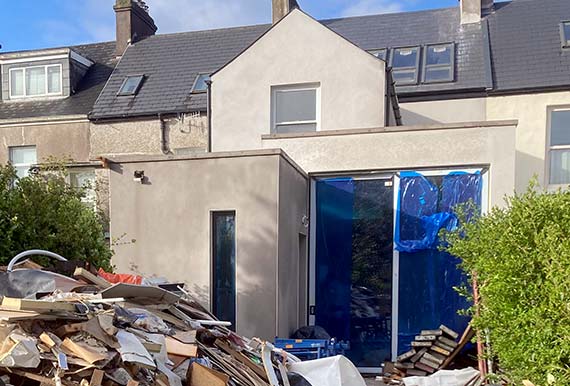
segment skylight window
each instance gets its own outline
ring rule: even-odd
[[[454,45],[450,43],[446,44],[427,45],[424,52],[424,59],[423,80],[425,83],[448,82],[453,81],[454,75]]]
[[[419,55],[420,49],[419,47],[409,47],[405,48],[397,48],[393,49],[391,57],[391,65],[393,78],[397,85],[416,84],[418,80]]]
[[[382,60],[386,60],[386,56],[387,50],[385,49],[375,49],[377,50],[372,50],[368,51],[369,53]]]
[[[119,91],[118,96],[132,96],[137,94],[141,86],[144,79],[144,75],[136,75],[134,76],[127,76],[122,85]]]
[[[564,21],[565,22],[562,22],[560,27],[561,29],[562,48],[570,48],[570,21]]]
[[[207,81],[211,79],[210,78],[209,74],[205,73],[202,73],[197,76],[193,86],[192,89],[192,93],[196,93],[205,92],[207,91]]]

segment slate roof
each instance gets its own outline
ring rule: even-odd
[[[74,46],[70,48],[85,57],[91,60],[95,63],[88,71],[79,84],[75,93],[64,99],[41,100],[31,101],[15,101],[4,102],[0,101],[0,120],[51,116],[80,115],[87,115],[92,109],[97,98],[116,65],[115,42],[109,42]]]
[[[561,88],[569,89],[570,83],[570,49],[561,50],[560,21],[570,20],[570,0],[515,0],[508,3],[496,3],[496,11],[487,17],[490,32],[492,39],[491,49],[493,62],[494,92],[503,93],[526,89]]]

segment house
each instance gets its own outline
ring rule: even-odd
[[[117,42],[106,43],[116,61],[86,114],[87,154],[76,158],[90,162],[104,156],[106,168],[96,169],[109,186],[111,237],[127,234],[136,243],[116,245],[114,265],[123,270],[188,282],[192,291],[221,318],[231,321],[239,333],[264,337],[286,336],[303,324],[320,324],[339,339],[351,342],[350,357],[360,368],[374,371],[383,360],[400,353],[417,330],[444,322],[459,330],[467,322],[455,312],[465,304],[451,288],[462,280],[454,258],[437,249],[436,231],[452,223],[455,205],[472,201],[484,210],[503,203],[503,196],[524,188],[534,173],[544,185],[554,188],[570,183],[567,159],[570,119],[570,11],[563,0],[515,0],[504,3],[481,0],[463,0],[454,8],[316,21],[293,0],[273,0],[273,24],[159,35],[143,2],[117,0]],[[43,103],[67,103],[74,95],[64,98],[21,101],[27,109],[36,110]],[[21,126],[11,124],[0,134],[17,136]],[[8,109],[20,102],[2,101],[0,116]],[[20,135],[16,145],[30,145],[29,136]],[[37,148],[48,140],[38,137]]]

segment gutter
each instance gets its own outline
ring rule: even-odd
[[[159,124],[160,122],[161,140],[161,147],[162,153],[166,155],[171,154],[171,151],[169,147],[167,136],[167,132],[166,124],[161,114],[158,114]]]
[[[207,79],[209,80],[206,80],[207,90],[207,110],[208,132],[208,139],[207,152],[212,152],[212,117],[211,112],[212,110],[211,105],[212,107],[211,98],[211,89],[212,83],[211,79]]]

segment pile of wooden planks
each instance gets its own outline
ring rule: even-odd
[[[382,375],[384,383],[393,385],[400,384],[403,378],[413,376],[427,376],[434,373],[439,370],[447,368],[473,336],[473,331],[469,325],[461,337],[456,332],[442,324],[438,329],[430,330],[422,330],[411,343],[411,349],[397,357],[396,362],[385,362]]]

